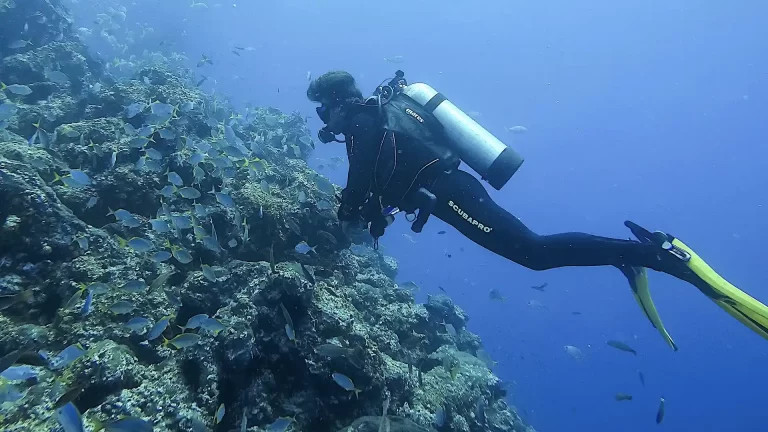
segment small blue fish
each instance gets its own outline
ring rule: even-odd
[[[121,225],[131,228],[136,228],[142,225],[143,223],[141,220],[134,216],[131,216],[131,217],[121,221]]]
[[[145,281],[139,279],[135,279],[127,282],[120,288],[127,292],[134,293],[141,292],[145,290],[147,286]]]
[[[448,323],[446,323],[443,321],[442,323],[444,326],[448,334],[453,337],[457,337],[457,332],[455,328],[452,324]]]
[[[153,326],[147,334],[147,340],[153,340],[160,336],[165,330],[168,326],[170,318],[171,319],[170,315],[162,318],[156,323]]]
[[[199,225],[195,224],[194,223],[193,228],[194,234],[196,239],[202,239],[207,236],[207,234],[204,228]]]
[[[231,144],[235,144],[237,140],[237,138],[234,131],[232,127],[228,125],[225,125],[224,128],[225,135],[225,139]]]
[[[136,134],[140,137],[149,137],[154,134],[154,129],[152,126],[148,125],[143,127],[137,131],[136,130]]]
[[[171,305],[172,306],[176,308],[180,308],[182,305],[182,301],[178,294],[169,290],[164,289],[164,294],[165,292],[166,297]]]
[[[96,196],[92,196],[86,204],[86,208],[88,209],[92,208],[96,205],[98,201],[98,197]]]
[[[7,402],[13,403],[23,398],[26,393],[19,392],[20,388],[17,386],[5,383],[7,384],[0,385],[0,404]]]
[[[356,397],[362,391],[356,388],[353,382],[350,378],[343,374],[336,372],[335,371],[332,375],[333,380],[341,387],[347,391],[354,392]]]
[[[166,185],[166,186],[161,189],[161,190],[157,191],[157,194],[161,195],[166,198],[172,198],[174,194],[178,189],[173,185]]]
[[[91,184],[91,180],[89,176],[84,172],[81,170],[75,169],[71,169],[69,175],[78,183],[82,185],[89,185]]]
[[[146,157],[142,156],[137,161],[134,166],[135,170],[141,171],[145,169],[144,168],[146,163]]]
[[[116,314],[125,314],[129,313],[135,309],[134,304],[128,301],[122,300],[123,301],[118,301],[109,307],[109,310]]]
[[[245,158],[245,154],[238,148],[233,146],[228,146],[223,149],[225,154],[230,157],[237,159],[241,159]]]
[[[151,159],[156,160],[162,160],[163,157],[161,153],[157,150],[153,148],[147,147],[145,147],[144,150],[146,156]]]
[[[237,168],[233,167],[222,168],[221,173],[222,177],[230,179],[234,179],[237,175]]]
[[[193,204],[195,215],[199,217],[204,218],[208,216],[208,210],[204,205],[197,203]]]
[[[118,420],[101,425],[106,432],[153,432],[153,424],[150,422],[137,417],[125,417]],[[93,430],[99,430],[98,426]]]
[[[268,426],[267,429],[268,432],[285,432],[296,419],[289,417],[280,417]]]
[[[434,422],[433,422],[436,426],[441,428],[445,425],[446,417],[445,411],[443,408],[439,408],[436,412],[435,415]]]
[[[51,71],[46,74],[47,78],[51,80],[51,82],[58,84],[65,84],[69,83],[69,79],[65,74],[60,71]]]
[[[193,110],[195,106],[196,105],[192,102],[185,102],[180,106],[180,110],[183,112],[188,112]]]
[[[172,171],[166,171],[167,178],[169,182],[176,186],[183,186],[184,184],[182,179],[176,172]]]
[[[200,324],[200,328],[205,331],[212,332],[215,336],[227,327],[215,318],[208,318],[203,320]]]
[[[196,165],[193,169],[193,171],[194,183],[198,184],[204,179],[206,174],[204,170],[198,166]]]
[[[66,175],[62,177],[60,177],[57,172],[56,174],[54,171],[54,179],[52,183],[54,183],[58,181],[61,181],[66,187],[75,188],[81,188],[84,186],[83,185],[75,181],[70,175]]]
[[[171,215],[171,219],[173,226],[177,229],[187,229],[192,228],[192,222],[191,218],[187,215]]]
[[[295,342],[296,338],[295,330],[291,324],[287,323],[284,327],[285,329],[286,335],[288,339]]]
[[[8,120],[14,116],[17,110],[17,106],[14,104],[9,102],[5,102],[0,105],[0,120]]]
[[[8,90],[15,95],[26,96],[32,93],[32,89],[26,85],[14,84],[10,85],[6,85],[0,81],[0,91]]]
[[[295,251],[301,254],[306,254],[310,252],[310,251],[316,253],[316,247],[318,246],[311,247],[304,241],[302,241],[295,246]]]
[[[188,319],[187,323],[182,327],[184,331],[185,330],[195,329],[199,327],[205,320],[209,318],[207,314],[202,313],[194,316]]]
[[[162,172],[162,166],[159,161],[153,160],[145,160],[144,167],[148,170],[154,172],[158,172],[156,173]]]
[[[31,366],[25,365],[16,365],[9,367],[0,373],[0,377],[1,377],[10,381],[18,381],[27,380],[32,378],[36,378],[38,374],[37,370]]]
[[[168,140],[171,140],[176,138],[176,133],[173,131],[169,129],[162,129],[158,131],[158,132],[161,138]]]
[[[170,340],[164,340],[163,346],[172,345],[178,349],[181,349],[192,346],[196,344],[200,341],[201,337],[200,335],[193,333],[183,333]]]
[[[123,209],[113,210],[110,208],[108,213],[107,216],[111,215],[115,216],[116,220],[120,221],[133,217],[132,213],[128,211]]]
[[[144,253],[148,252],[154,248],[154,245],[150,241],[143,238],[137,237],[132,237],[127,243],[131,248],[138,252]]]
[[[29,146],[34,146],[39,136],[39,132],[40,130],[39,129],[35,131],[35,132],[27,141]]]
[[[129,141],[128,145],[132,148],[136,148],[140,149],[145,147],[148,143],[150,139],[146,137],[139,136],[134,138],[133,138]]]
[[[215,252],[219,252],[221,249],[221,247],[216,239],[211,236],[206,236],[202,238],[202,240],[203,244],[206,248]]]
[[[130,119],[134,117],[138,114],[142,112],[146,107],[147,106],[143,103],[139,102],[131,104],[126,107],[125,106],[125,111],[126,117]]]
[[[159,219],[150,219],[150,221],[149,221],[151,225],[153,230],[159,233],[165,233],[170,231],[170,227],[166,221]]]
[[[91,311],[93,298],[93,291],[89,289],[84,303],[82,307],[80,312],[83,317],[87,316]]]
[[[221,204],[226,207],[233,208],[235,207],[234,201],[232,200],[231,196],[223,192],[217,192],[213,189],[207,193],[215,196],[217,201]]]
[[[151,260],[158,263],[166,261],[172,257],[172,255],[170,252],[163,250],[156,252],[152,255],[150,257]]]
[[[158,102],[155,102],[150,105],[151,113],[160,116],[167,116],[172,115],[174,111],[174,107],[171,105]]]
[[[181,248],[174,248],[172,251],[173,256],[182,264],[187,264],[191,262],[193,258],[190,252],[185,249]]]
[[[109,292],[110,288],[109,287],[106,283],[99,282],[95,282],[90,284],[84,289],[91,291],[95,294],[103,294]]]
[[[78,245],[83,251],[87,251],[89,247],[89,245],[88,238],[86,237],[80,236],[82,237],[76,237],[75,240],[78,244]]]
[[[125,123],[123,126],[123,129],[126,135],[132,136],[137,134],[137,130],[130,124],[129,123]]]
[[[211,157],[210,162],[217,168],[226,168],[232,166],[232,163],[230,159],[224,156],[220,156],[218,157]]]
[[[225,414],[225,406],[222,402],[216,411],[214,418],[214,424],[216,424],[220,423],[223,418]]]
[[[205,157],[205,154],[201,153],[195,153],[191,155],[189,159],[189,163],[192,165],[196,165],[204,161]]]
[[[69,346],[63,350],[57,355],[50,360],[51,369],[58,370],[66,367],[79,358],[86,352],[84,348],[78,343]]]
[[[202,264],[201,267],[202,273],[205,278],[212,282],[216,282],[217,278],[213,269],[213,268],[205,264]]]
[[[324,193],[331,195],[333,195],[336,193],[334,185],[326,178],[322,176],[318,175],[315,178],[315,183],[319,190]]]
[[[8,44],[8,48],[13,49],[22,49],[26,47],[27,45],[31,45],[31,41],[29,40],[16,40]]]
[[[163,201],[161,201],[163,214],[167,217],[165,218],[170,218],[171,216],[170,206],[165,202]]]
[[[80,413],[76,407],[71,401],[62,407],[56,410],[56,414],[59,424],[61,425],[65,432],[84,432],[84,428],[82,418]]]
[[[178,189],[178,193],[184,198],[189,199],[195,199],[200,198],[201,194],[198,190],[192,187],[183,187],[180,189]]]
[[[147,318],[141,317],[133,317],[123,325],[133,331],[138,332],[142,329],[146,327],[151,322]]]

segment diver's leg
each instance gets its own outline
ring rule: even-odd
[[[440,178],[431,189],[438,199],[433,214],[453,226],[470,239],[483,247],[530,269],[539,270],[570,266],[639,266],[656,269],[661,251],[658,246],[634,241],[609,238],[575,232],[550,235],[538,235],[525,226],[519,219],[495,203],[478,180],[466,172],[455,171]]]
[[[457,171],[441,177],[431,189],[438,199],[432,214],[453,226],[470,239],[487,249],[531,269],[538,270],[569,266],[594,266],[611,265],[619,268],[629,280],[638,302],[645,313],[671,346],[677,348],[664,328],[649,295],[643,267],[649,268],[666,273],[692,284],[724,310],[764,338],[768,340],[768,307],[731,284],[720,276],[683,242],[672,236],[661,232],[651,233],[631,221],[625,223],[640,240],[640,242],[595,236],[583,233],[569,233],[541,236],[528,229],[521,221],[493,202],[480,182],[468,173]]]

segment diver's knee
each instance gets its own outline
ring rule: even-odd
[[[549,262],[546,245],[541,242],[538,235],[532,235],[515,242],[513,253],[511,258],[518,264],[535,271],[542,271],[552,268]]]
[[[531,270],[538,271],[542,271],[547,270],[551,268],[548,264],[546,260],[540,259],[543,257],[530,255],[526,255],[517,260],[516,258],[515,262]]]

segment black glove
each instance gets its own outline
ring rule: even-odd
[[[379,237],[383,236],[388,225],[388,221],[383,215],[379,215],[379,217],[373,219],[370,223],[369,231],[371,235],[374,239],[378,239]]]

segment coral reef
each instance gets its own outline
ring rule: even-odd
[[[57,424],[54,404],[72,387],[79,390],[72,399],[87,425],[128,416],[142,417],[159,431],[206,430],[229,431],[246,419],[250,430],[261,430],[280,418],[289,418],[295,431],[376,430],[384,423],[393,431],[533,431],[504,403],[504,385],[477,356],[481,340],[466,330],[467,315],[446,296],[433,297],[423,306],[394,282],[398,263],[363,244],[352,245],[335,221],[337,188],[304,163],[313,146],[302,116],[259,107],[243,114],[196,88],[190,74],[156,59],[140,64],[130,79],[116,78],[72,36],[65,10],[53,0],[17,0],[16,8],[0,7],[0,34],[2,47],[21,37],[24,16],[45,16],[30,27],[31,42],[14,53],[3,52],[0,74],[5,84],[27,86],[31,92],[0,92],[0,103],[13,113],[0,121],[0,292],[4,301],[0,316],[0,354],[19,349],[38,351],[48,364],[28,366],[33,377],[22,380],[0,378],[0,427],[3,431],[54,430]],[[190,318],[208,316],[194,326]],[[298,247],[303,243],[315,248],[308,252]],[[223,403],[223,416],[214,419]]]

